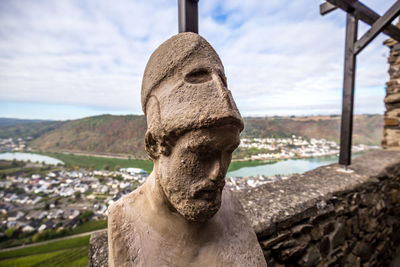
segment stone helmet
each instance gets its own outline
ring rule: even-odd
[[[150,156],[154,158],[151,145],[157,142],[162,144],[174,137],[179,137],[188,131],[228,124],[236,125],[241,132],[244,126],[243,121],[230,92],[227,88],[223,65],[217,53],[205,39],[196,33],[186,32],[173,36],[158,47],[151,56],[146,66],[142,82],[141,97],[142,108],[146,116],[148,127],[146,135],[146,149]]]

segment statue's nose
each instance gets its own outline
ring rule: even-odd
[[[216,182],[220,179],[221,165],[220,160],[215,160],[215,162],[214,162],[210,172],[210,177],[209,175],[210,180]]]

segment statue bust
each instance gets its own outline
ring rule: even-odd
[[[226,173],[231,160],[231,155],[240,142],[239,135],[243,128],[243,121],[227,86],[223,66],[216,52],[206,40],[196,33],[179,33],[163,43],[151,56],[144,72],[141,100],[148,127],[145,137],[146,151],[154,163],[154,168],[144,184],[109,207],[108,224],[109,252],[109,266],[266,266],[265,260],[255,234],[240,204],[228,189],[224,189]]]

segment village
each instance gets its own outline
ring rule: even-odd
[[[26,142],[32,139],[31,137],[27,137],[26,139],[20,138],[14,138],[16,139],[10,138],[3,138],[5,139],[0,138],[0,152],[13,151],[24,151],[27,147]]]
[[[323,139],[313,139],[307,140],[300,136],[292,135],[292,138],[255,138],[251,139],[247,138],[241,138],[241,142],[239,148],[250,149],[254,149],[264,152],[254,154],[242,160],[275,160],[280,159],[303,158],[317,157],[335,155],[339,153],[339,146],[336,142]],[[365,151],[374,147],[361,144],[352,146],[352,150],[354,153]]]
[[[33,174],[27,177],[23,174],[16,176],[8,176],[0,181],[0,224],[1,230],[0,237],[4,237],[7,229],[17,230],[26,236],[32,233],[41,233],[46,230],[54,230],[73,229],[83,222],[89,220],[105,220],[107,212],[107,207],[123,195],[128,193],[144,182],[147,176],[146,172],[137,168],[122,168],[117,171],[110,171],[102,170],[88,171],[81,169],[77,171],[68,171],[63,169],[55,172],[50,171],[45,175]]]

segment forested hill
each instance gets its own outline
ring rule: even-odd
[[[50,121],[28,122],[13,124],[0,125],[0,138],[33,136],[30,146],[44,151],[64,151],[100,154],[127,154],[136,157],[145,157],[144,144],[144,137],[146,126],[144,116],[140,115],[114,116],[110,114],[69,121]],[[339,137],[340,121],[340,116],[276,117],[245,117],[245,129],[241,137],[261,138],[272,137],[289,137],[293,135],[299,135],[308,138],[324,138],[330,140],[338,141]],[[360,143],[374,145],[379,145],[382,137],[383,121],[382,115],[357,115],[354,119],[354,143]]]
[[[56,121],[34,120],[24,120],[18,119],[0,118],[0,138],[11,138],[9,137],[18,138],[22,138],[26,139],[26,138],[30,137],[34,139],[46,133],[54,130],[60,127],[67,122],[63,121]]]
[[[271,136],[278,137],[289,137],[293,134],[309,138],[326,139],[339,142],[340,128],[340,116],[331,115],[331,116],[285,117],[265,117],[257,118],[251,117],[245,118],[245,129],[242,135],[248,137],[267,137]],[[353,134],[353,143],[357,144],[380,145],[383,131],[383,115],[355,115],[353,125],[354,125]]]
[[[41,136],[30,143],[30,147],[46,151],[57,151],[85,152],[97,154],[128,154],[137,157],[145,157],[144,144],[144,137],[146,129],[146,124],[144,116],[134,115],[121,116],[105,115],[90,117],[82,119],[69,121],[60,127]]]

